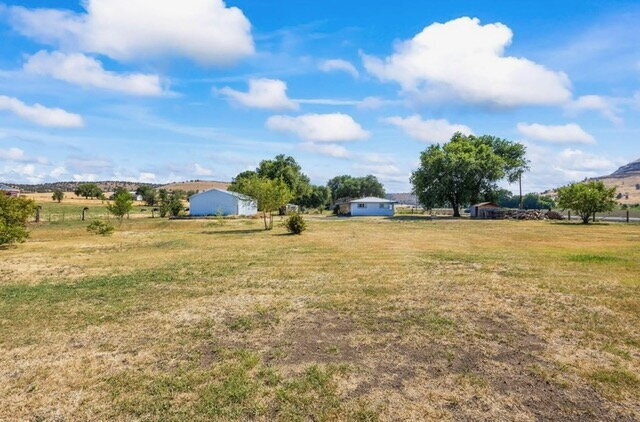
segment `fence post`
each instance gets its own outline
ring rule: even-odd
[[[629,223],[630,219],[630,213],[628,209],[626,211],[626,222]]]
[[[571,213],[572,212],[568,211],[568,221],[571,221]]]
[[[594,212],[592,217],[592,221],[595,222],[596,222],[596,213]]]
[[[88,207],[84,207],[82,211],[82,215],[81,220],[84,221],[85,221],[85,216],[86,210],[87,212],[89,208]]]
[[[36,209],[35,222],[38,223],[40,222],[40,212],[42,208],[41,206],[37,206]]]

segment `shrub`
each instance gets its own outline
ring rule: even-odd
[[[288,231],[293,234],[301,234],[306,228],[306,222],[303,218],[301,214],[296,213],[291,215],[286,219],[284,224]]]
[[[115,228],[110,222],[102,220],[96,220],[88,224],[87,231],[97,234],[105,236],[110,235],[114,232]]]
[[[133,206],[133,200],[129,192],[125,190],[119,190],[114,196],[114,203],[107,205],[108,211],[118,218],[121,222],[125,215],[126,215],[132,210]]]
[[[36,208],[34,201],[21,197],[12,197],[0,192],[0,245],[18,242],[24,242],[28,236],[26,227],[28,218],[32,216]]]

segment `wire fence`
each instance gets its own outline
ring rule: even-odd
[[[595,220],[596,221],[640,222],[640,208],[634,208],[625,209],[619,209],[608,212],[596,213]],[[453,208],[437,208],[427,209],[417,206],[396,206],[396,215],[408,215],[415,214],[420,215],[443,216],[453,216]],[[572,221],[580,219],[580,216],[574,212],[558,209],[552,210],[560,213],[564,218]],[[544,212],[549,211],[546,209],[539,209],[535,210],[531,209],[527,211],[537,211]],[[461,216],[466,214],[464,208],[460,210]],[[591,220],[594,220],[592,215]]]
[[[83,212],[82,210],[58,210],[52,211],[40,208],[32,218],[32,222],[38,222],[57,223],[79,221],[88,221],[100,219],[105,220],[116,220],[117,218],[112,214],[105,209],[90,209]],[[126,219],[131,219],[144,218],[159,217],[159,213],[150,209],[135,209],[124,218]]]

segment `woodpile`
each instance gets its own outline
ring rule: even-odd
[[[547,219],[556,220],[563,220],[564,218],[564,216],[560,213],[556,211],[548,211],[546,214]]]
[[[508,219],[529,220],[546,220],[544,219],[562,220],[564,217],[559,213],[555,211],[533,210],[526,210],[513,209],[509,210],[504,210],[504,218]]]

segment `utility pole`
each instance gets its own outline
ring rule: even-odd
[[[523,204],[522,185],[522,172],[520,172],[519,175],[519,209],[523,209]]]

